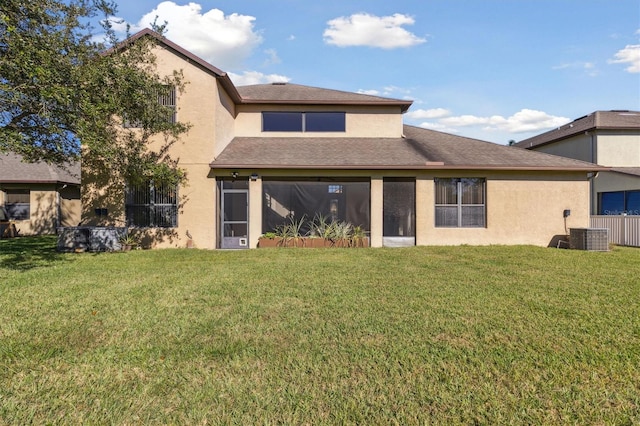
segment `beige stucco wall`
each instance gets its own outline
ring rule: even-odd
[[[382,195],[384,177],[416,177],[416,245],[454,245],[465,244],[478,245],[501,244],[507,245],[524,244],[547,246],[559,235],[565,235],[569,228],[589,227],[589,183],[585,172],[562,173],[550,172],[426,171],[417,173],[405,171],[376,171],[373,175],[366,171],[333,171],[249,170],[241,174],[246,177],[255,172],[259,175],[258,181],[250,184],[250,247],[256,247],[261,233],[262,195],[261,178],[266,177],[311,177],[315,176],[352,177],[371,177],[370,211],[371,217],[370,229],[371,244],[374,248],[382,246]],[[483,228],[435,228],[435,177],[482,177],[487,179],[486,194],[486,212],[487,226]],[[565,222],[563,214],[564,209],[572,210]],[[216,172],[223,176],[228,174],[221,170]]]
[[[548,246],[556,235],[566,234],[563,211],[568,208],[572,212],[565,223],[567,228],[589,226],[589,185],[585,173],[563,174],[535,173],[483,173],[480,171],[463,173],[438,173],[436,177],[483,177],[487,179],[486,188],[486,228],[435,228],[434,190],[435,186],[429,175],[423,176],[423,180],[418,181],[417,186],[423,193],[417,193],[417,200],[422,199],[417,208],[417,243],[423,245],[450,245],[467,244],[476,245],[499,244],[531,244],[541,246]]]
[[[600,165],[612,167],[640,167],[640,133],[634,134],[625,134],[618,132],[599,132],[597,139],[597,161]]]
[[[378,137],[399,138],[402,134],[402,116],[400,107],[370,107],[307,105],[298,106],[258,105],[242,105],[237,107],[237,116],[235,126],[236,136],[251,137]],[[262,132],[262,111],[285,111],[289,112],[304,111],[335,111],[346,112],[346,132]]]
[[[30,219],[13,221],[20,235],[40,235],[55,234],[57,226],[76,226],[80,221],[80,192],[77,186],[66,186],[53,184],[2,184],[3,189],[30,189]],[[4,191],[0,190],[0,204],[4,204],[5,200]]]
[[[136,229],[145,246],[157,248],[187,247],[187,232],[193,237],[194,247],[215,248],[217,228],[215,179],[211,178],[209,164],[233,138],[235,106],[214,75],[168,50],[160,46],[154,50],[157,60],[157,70],[160,75],[169,75],[175,70],[182,70],[186,85],[183,91],[176,93],[177,121],[191,124],[191,128],[168,151],[171,158],[178,160],[178,166],[186,172],[187,183],[178,189],[179,206],[178,227],[166,229]],[[83,195],[84,205],[83,224],[125,226],[123,182],[116,179],[107,171],[94,182],[83,180]],[[97,217],[93,210],[100,207],[109,209],[108,217]],[[156,149],[164,143],[163,137],[159,137],[150,144],[150,149]],[[104,187],[104,182],[110,182],[110,186]]]

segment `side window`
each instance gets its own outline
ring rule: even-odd
[[[142,184],[127,186],[125,196],[125,207],[127,226],[160,228],[177,227],[178,205],[178,200],[177,185],[162,184],[149,181]]]
[[[7,189],[5,192],[5,209],[9,218],[13,220],[30,220],[30,191],[25,189]]]
[[[435,183],[435,227],[486,227],[485,181],[485,178],[436,178]]]

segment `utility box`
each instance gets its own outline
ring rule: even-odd
[[[570,228],[570,248],[572,249],[594,251],[609,251],[608,234],[608,229],[604,228]]]

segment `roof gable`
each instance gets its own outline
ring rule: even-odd
[[[149,37],[153,39],[158,43],[187,62],[196,66],[218,79],[229,95],[236,103],[240,103],[241,100],[237,90],[227,73],[212,65],[203,59],[185,49],[158,33],[150,29],[146,28],[128,38],[119,44],[115,49],[125,49],[130,44],[144,37]],[[108,52],[114,49],[110,49]]]

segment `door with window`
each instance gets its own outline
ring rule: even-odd
[[[249,206],[248,199],[249,195],[248,184],[248,180],[232,180],[230,179],[221,181],[221,198],[220,202],[221,220],[221,249],[244,249],[249,248],[248,241],[248,213]]]

